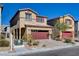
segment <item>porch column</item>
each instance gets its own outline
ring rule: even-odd
[[[52,30],[49,30],[49,40],[51,40],[52,39],[51,34],[52,34]]]
[[[19,39],[21,39],[21,28],[19,28]]]
[[[73,38],[72,40],[74,40],[74,36],[75,34],[73,30],[72,32],[72,37],[73,35],[72,39]]]

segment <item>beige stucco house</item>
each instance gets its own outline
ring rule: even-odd
[[[48,25],[54,26],[57,22],[64,23],[68,25],[70,27],[63,32],[60,31],[60,35],[59,33],[60,38],[70,38],[74,39],[75,30],[74,29],[74,17],[69,14],[62,16],[48,20]]]
[[[39,16],[39,14],[31,9],[30,8],[27,8],[23,9],[19,9],[13,17],[10,22],[11,31],[15,39],[22,39],[22,38],[24,35],[25,33],[26,35],[31,34],[33,37],[33,39],[51,39],[52,29],[51,30],[52,27],[48,25],[47,24],[47,17],[45,16]]]

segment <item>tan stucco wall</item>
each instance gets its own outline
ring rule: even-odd
[[[52,29],[50,28],[44,28],[32,27],[27,27],[27,28],[29,34],[29,29],[32,30],[47,30],[51,31],[50,34],[52,33]]]
[[[74,21],[71,17],[67,16],[64,17],[61,17],[60,19],[60,23],[64,22],[65,24],[66,19],[70,19],[72,22],[71,26],[70,24],[69,26],[73,28],[67,29],[67,31],[74,31]]]
[[[31,21],[26,21],[25,16],[25,12],[27,11],[21,11],[20,13],[20,17],[23,17],[21,18],[20,19],[20,26],[23,27],[24,27],[24,24],[29,25],[46,25],[47,23],[47,19],[45,19],[43,23],[39,22],[36,22],[36,14],[32,12],[29,11],[27,12],[32,14],[32,16],[33,20]]]

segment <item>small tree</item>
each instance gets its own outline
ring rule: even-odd
[[[59,30],[61,37],[60,35],[60,39],[62,39],[61,35],[62,37],[62,32],[66,31],[69,27],[67,24],[63,23],[57,22],[54,27],[57,29],[58,29],[58,32]]]

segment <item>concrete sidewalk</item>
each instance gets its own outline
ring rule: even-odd
[[[49,48],[45,47],[46,48],[42,47],[44,48],[33,48],[31,49],[24,47],[15,48],[15,51],[11,52],[7,51],[4,51],[0,52],[0,56],[17,56],[27,54],[36,53],[43,52],[47,51],[60,49],[73,47],[78,46],[79,46],[79,43],[75,43],[77,44],[70,44],[59,46],[57,46]]]

